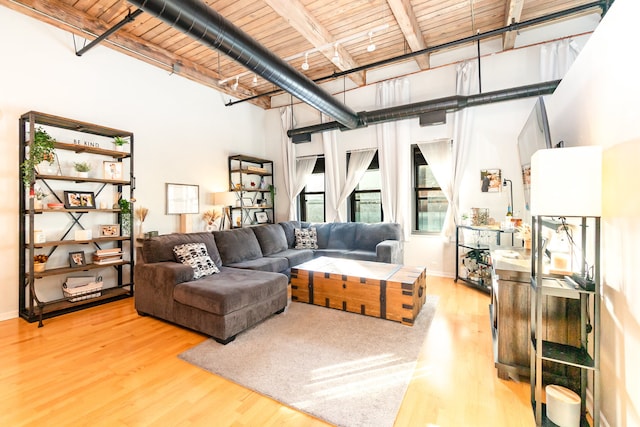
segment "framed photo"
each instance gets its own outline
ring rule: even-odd
[[[501,169],[482,169],[480,174],[481,182],[481,191],[485,193],[488,192],[500,192],[502,186]]]
[[[259,224],[263,224],[268,222],[268,216],[266,212],[256,212],[255,214],[256,222]]]
[[[113,161],[103,161],[103,175],[104,179],[121,180],[122,178],[122,163]]]
[[[242,206],[247,207],[253,206],[253,200],[250,198],[242,198]]]
[[[84,252],[80,251],[76,252],[69,252],[69,259],[70,267],[77,267],[84,266],[86,265],[85,256]]]
[[[110,224],[108,225],[100,225],[99,228],[99,236],[104,237],[115,237],[120,236],[120,225],[118,224]]]
[[[178,184],[168,183],[166,185],[167,209],[167,214],[195,214],[199,213],[199,185]]]
[[[94,192],[64,191],[64,204],[65,208],[69,209],[82,208],[91,209],[95,209],[95,203]]]

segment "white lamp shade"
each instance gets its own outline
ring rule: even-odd
[[[602,148],[598,146],[583,146],[577,147],[550,149],[543,149],[536,151],[532,157],[531,166],[531,215],[560,216],[601,216],[602,206]]]
[[[234,205],[236,198],[236,196],[234,192],[218,192],[214,193],[214,203],[215,205],[224,206],[230,206]]]

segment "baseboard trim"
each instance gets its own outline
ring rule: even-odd
[[[4,312],[0,313],[0,321],[8,320],[10,319],[17,318],[19,314],[17,310],[12,311]]]

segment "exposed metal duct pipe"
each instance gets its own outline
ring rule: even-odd
[[[254,40],[208,6],[197,0],[129,0],[129,2],[202,43],[225,54],[248,69],[288,92],[301,100],[333,118],[346,128],[353,129],[360,124],[356,113],[338,101],[301,73]]]
[[[358,129],[370,125],[419,117],[422,114],[434,111],[443,110],[450,112],[469,107],[542,95],[554,93],[561,80],[559,80],[501,90],[487,93],[464,96],[454,96],[405,105],[386,108],[370,112],[359,112],[360,122]],[[290,130],[286,133],[290,138],[299,135],[318,133],[337,129],[344,130],[350,130],[335,121]]]

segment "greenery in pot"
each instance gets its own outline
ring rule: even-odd
[[[88,172],[91,170],[91,166],[89,163],[85,162],[76,162],[78,163],[74,163],[74,167],[77,172]]]
[[[134,200],[132,198],[131,202],[123,197],[118,200],[118,205],[120,209],[122,222],[121,226],[122,236],[130,235],[131,229],[131,204]]]
[[[46,160],[51,164],[53,163],[55,159],[54,148],[55,138],[51,137],[45,130],[40,127],[35,130],[34,138],[29,147],[29,156],[22,162],[21,167],[23,180],[25,187],[30,187],[35,175],[35,169],[38,164]]]
[[[119,136],[115,136],[113,140],[113,144],[117,146],[122,146],[129,143],[128,142],[128,141],[123,138]]]
[[[272,206],[274,206],[275,202],[275,199],[276,191],[275,187],[272,183],[271,185],[270,183],[269,188],[271,199]]]

